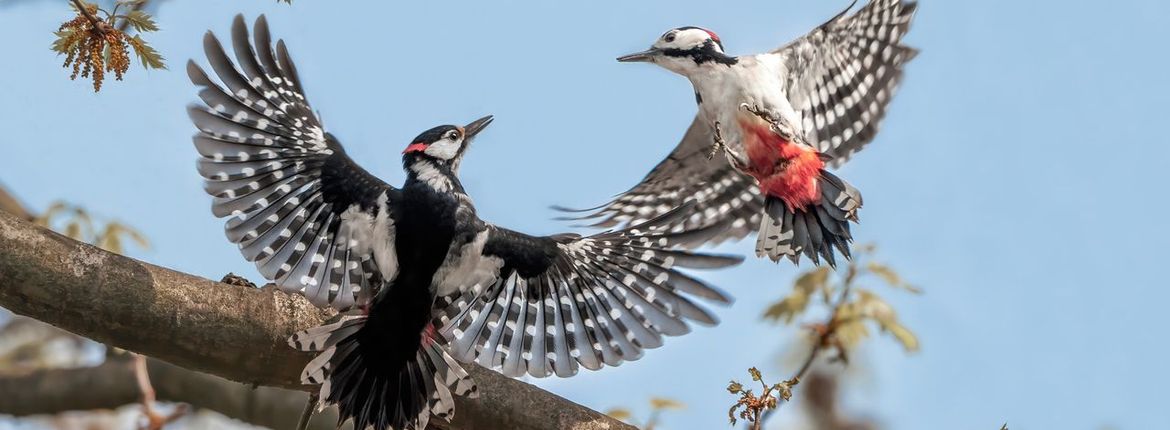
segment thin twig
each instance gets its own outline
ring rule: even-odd
[[[793,376],[792,380],[797,382],[807,374],[819,353],[829,344],[829,340],[834,334],[840,322],[838,318],[841,309],[846,303],[852,287],[853,281],[857,274],[856,266],[849,265],[844,279],[842,289],[836,300],[833,304],[832,311],[828,323],[824,324],[818,335],[810,352],[800,368]]]
[[[155,410],[154,406],[156,399],[156,393],[150,381],[147,364],[146,357],[139,354],[133,354],[133,359],[135,370],[135,374],[142,397],[143,412],[146,422],[139,428],[147,430],[160,430],[167,424],[174,421],[186,413],[186,404],[177,405],[174,411],[168,415],[161,415]]]
[[[818,328],[818,334],[808,355],[796,373],[787,382],[794,387],[804,378],[819,355],[826,347],[830,346],[830,341],[836,330],[840,325],[839,315],[842,308],[846,303],[851,292],[853,282],[858,274],[855,264],[850,264],[847,269],[843,281],[841,291],[832,306],[832,311],[827,322]],[[766,420],[772,412],[779,408],[780,402],[775,408],[766,412],[757,410],[757,416],[753,423],[752,430],[759,430],[762,426],[762,422]]]
[[[112,27],[107,23],[91,13],[86,5],[79,0],[71,0],[71,1],[83,16],[88,20],[89,20],[95,31],[97,31],[103,35],[109,32]]]
[[[315,392],[310,394],[297,426],[295,430],[306,430],[318,402],[319,398],[319,394]]]

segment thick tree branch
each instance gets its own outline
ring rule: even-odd
[[[0,413],[18,416],[52,414],[72,410],[112,409],[137,402],[141,395],[134,373],[133,363],[123,357],[109,360],[96,367],[61,369],[48,369],[22,375],[0,377],[0,392],[21,394],[16,396],[0,396]],[[155,359],[147,358],[147,368],[158,399],[189,404],[195,407],[216,411],[226,416],[256,425],[277,429],[292,429],[308,396],[305,392],[267,387],[254,388],[206,374],[195,372]],[[334,430],[337,416],[334,409],[327,409],[313,418],[308,429],[315,430]],[[82,385],[87,389],[78,390]]]
[[[301,298],[269,288],[258,289],[222,284],[113,254],[39,228],[12,215],[0,211],[0,306],[104,343],[154,357],[188,369],[209,373],[239,382],[300,390],[310,389],[299,384],[298,375],[310,356],[287,347],[286,338],[297,330],[319,325],[330,316]],[[482,388],[479,400],[458,398],[456,418],[450,428],[503,429],[633,429],[626,424],[520,381],[514,380],[471,364],[468,369]]]

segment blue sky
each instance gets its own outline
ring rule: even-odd
[[[863,350],[865,379],[850,390],[849,408],[900,429],[992,429],[1006,421],[1021,429],[1170,428],[1170,410],[1165,408],[1167,304],[1170,298],[1162,261],[1170,231],[1162,217],[1170,147],[1161,129],[1170,83],[1165,77],[1170,2],[1146,0],[1087,5],[1049,0],[926,1],[907,40],[924,51],[912,64],[881,135],[841,172],[867,197],[857,239],[881,244],[881,257],[928,291],[925,296],[887,295],[923,341],[922,353],[907,358],[889,338],[873,342]],[[124,82],[109,81],[99,95],[84,81],[71,82],[48,47],[55,27],[69,16],[65,2],[0,0],[0,40],[6,40],[0,76],[0,180],[36,209],[61,198],[142,229],[156,246],[133,256],[214,279],[229,271],[259,277],[225,239],[201,189],[184,106],[196,98],[182,68],[187,58],[200,58],[201,35],[209,28],[226,35],[232,15],[268,13],[275,35],[288,41],[313,105],[356,160],[394,184],[402,180],[398,152],[416,133],[439,123],[465,123],[490,112],[498,119],[478,141],[463,167],[464,181],[486,219],[534,234],[563,231],[547,205],[593,205],[630,186],[675,145],[695,111],[688,82],[647,65],[616,64],[614,56],[645,47],[666,28],[698,24],[718,31],[731,53],[752,53],[776,47],[831,16],[848,1],[719,2],[688,0],[668,2],[406,2],[345,3],[298,1],[290,7],[270,1],[167,1],[157,16],[164,31],[148,38],[169,59],[172,71],[131,70]],[[678,398],[690,408],[666,416],[665,428],[726,429],[727,382],[753,364],[776,376],[792,372],[779,361],[792,329],[769,326],[757,320],[765,305],[784,293],[796,269],[753,260],[736,269],[706,275],[738,297],[717,328],[702,328],[622,367],[538,384],[593,408],[642,404],[653,394]],[[720,251],[750,253],[750,242],[721,246]]]

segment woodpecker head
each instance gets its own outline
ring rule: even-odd
[[[712,31],[702,28],[689,26],[672,29],[663,34],[648,50],[624,56],[618,58],[618,62],[651,62],[681,75],[688,76],[706,66],[735,64],[737,60],[733,57],[726,55],[723,50],[723,46],[718,36]]]
[[[416,160],[425,160],[441,164],[445,164],[457,169],[458,164],[474,137],[493,121],[493,117],[489,115],[474,121],[465,126],[445,125],[438,126],[423,132],[417,137],[403,151],[404,163],[409,164]]]

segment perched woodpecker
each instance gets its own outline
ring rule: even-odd
[[[662,214],[691,198],[698,202],[697,213],[669,227],[678,230],[728,226],[713,242],[742,238],[758,228],[756,253],[776,261],[785,256],[798,263],[801,253],[818,265],[822,259],[835,266],[833,247],[849,258],[850,221],[855,222],[863,199],[856,188],[825,170],[826,165],[840,164],[872,140],[901,78],[903,67],[917,52],[901,44],[916,10],[916,2],[897,0],[873,0],[853,15],[847,15],[854,5],[805,36],[774,51],[757,55],[729,56],[715,32],[697,27],[678,27],[663,34],[649,50],[617,58],[623,62],[651,62],[690,79],[700,112],[679,146],[639,184],[611,202],[578,219],[600,219],[596,225],[609,227],[626,223],[638,223]],[[728,162],[707,160],[721,150]]]
[[[188,113],[199,131],[193,142],[201,156],[198,165],[216,217],[227,217],[226,235],[262,275],[284,290],[302,293],[315,305],[342,310],[338,321],[294,334],[289,341],[294,348],[318,353],[300,375],[306,384],[320,384],[320,407],[336,403],[343,420],[353,418],[356,429],[424,429],[432,414],[449,420],[454,414],[453,395],[476,396],[476,386],[458,362],[477,362],[512,376],[572,376],[580,367],[595,369],[639,358],[645,349],[661,346],[664,337],[688,333],[690,321],[711,326],[718,320],[694,298],[729,304],[729,295],[677,269],[681,267],[709,269],[736,265],[742,258],[671,250],[679,243],[703,238],[704,232],[675,233],[636,225],[587,237],[568,233],[538,238],[481,221],[459,178],[458,169],[471,141],[493,120],[489,115],[464,126],[444,125],[425,131],[406,145],[401,156],[407,179],[401,187],[390,186],[349,159],[338,140],[324,129],[305,97],[297,71],[282,41],[273,49],[265,17],[256,20],[252,45],[243,18],[237,16],[231,31],[235,65],[212,33],[203,38],[206,57],[222,85],[213,81],[192,60],[187,70],[206,106],[191,106]],[[684,207],[654,221],[668,225],[691,209]]]

